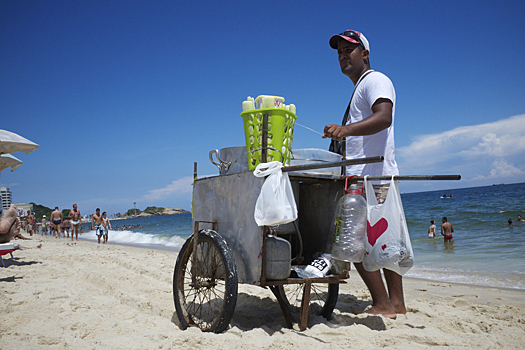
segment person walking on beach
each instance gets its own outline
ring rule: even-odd
[[[63,218],[63,216],[58,207],[55,207],[55,209],[52,213],[50,219],[50,220],[52,227],[55,231],[56,238],[60,238],[61,234],[61,225]]]
[[[63,224],[63,232],[65,239],[66,237],[66,232],[67,234],[67,238],[69,238],[69,232],[71,224],[69,218],[65,218]]]
[[[31,236],[33,236],[33,230],[34,224],[33,226],[34,220],[34,216],[32,215],[30,210],[28,210],[27,213],[27,215],[24,222],[25,222],[25,229],[27,233]]]
[[[108,213],[104,212],[102,214],[102,222],[104,229],[104,243],[107,243],[108,241],[108,234],[110,229],[112,229],[111,226],[109,219],[108,217],[107,219],[107,214]]]
[[[443,224],[441,226],[441,233],[444,237],[444,241],[445,243],[448,242],[453,243],[453,238],[452,234],[454,231],[453,225],[451,223],[447,222],[447,217],[443,217],[442,220]]]
[[[98,240],[99,245],[101,242],[101,237],[103,236],[104,232],[104,228],[102,219],[102,215],[100,213],[100,208],[97,208],[95,213],[92,218],[91,230],[96,230],[96,233]]]
[[[341,125],[337,124],[329,124],[325,126],[323,138],[332,138],[330,151],[343,154],[346,159],[376,156],[385,156],[384,162],[379,163],[354,165],[346,167],[346,174],[380,176],[385,175],[390,176],[399,174],[394,155],[394,131],[393,127],[396,98],[394,86],[389,78],[382,73],[371,70],[369,58],[370,50],[369,42],[362,33],[350,29],[337,35],[332,36],[329,41],[330,47],[337,50],[339,63],[342,73],[350,78],[355,86],[353,94]],[[388,294],[379,271],[366,271],[361,263],[354,263],[358,272],[370,291],[373,301],[372,308],[366,311],[371,314],[380,314],[386,317],[395,318],[397,314],[406,314],[402,283],[402,276],[391,270],[383,269],[388,289]],[[388,189],[388,185],[375,185],[379,203],[384,203]]]
[[[431,224],[428,230],[428,238],[436,238],[436,228],[435,221],[433,220],[430,221]]]
[[[47,226],[46,215],[43,215],[41,225],[42,235],[47,235]]]
[[[74,209],[69,212],[68,217],[71,221],[72,228],[71,229],[71,240],[73,240],[73,236],[76,235],[76,239],[78,242],[79,226],[81,222],[81,216],[80,212],[77,207],[77,204],[73,204],[73,208]]]

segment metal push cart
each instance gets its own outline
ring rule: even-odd
[[[265,238],[269,228],[257,226],[254,217],[255,204],[265,179],[256,177],[249,171],[227,173],[233,162],[223,162],[218,156],[218,151],[212,151],[209,158],[220,168],[221,175],[195,180],[193,198],[193,233],[180,250],[174,270],[173,289],[176,313],[182,327],[195,326],[204,331],[221,332],[227,328],[233,315],[237,299],[238,283],[254,284],[264,288],[268,287],[276,297],[282,310],[287,327],[292,328],[293,322],[298,321],[300,330],[306,329],[309,314],[321,315],[329,320],[337,301],[339,285],[349,278],[350,263],[333,261],[332,275],[321,278],[304,278],[292,277],[282,280],[267,280],[266,275],[266,251]],[[329,163],[283,167],[283,171],[289,174],[298,210],[298,218],[295,222],[279,226],[273,233],[290,241],[292,246],[292,264],[309,264],[316,252],[330,252],[332,241],[331,227],[336,204],[343,194],[345,177],[330,175],[313,175],[297,172],[312,169],[384,161],[382,156]],[[435,176],[397,176],[398,180],[460,180],[460,175]],[[220,164],[212,160],[212,152],[217,154]],[[390,179],[386,177],[370,177],[371,180]],[[351,181],[360,181],[363,177],[354,177]]]

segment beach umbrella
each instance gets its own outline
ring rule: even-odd
[[[10,154],[1,154],[0,157],[0,172],[8,168],[9,167],[11,167],[11,172],[12,172],[18,168],[23,162]]]
[[[4,130],[0,130],[0,154],[5,154],[19,152],[24,152],[27,154],[33,151],[39,147],[39,145],[17,134]]]

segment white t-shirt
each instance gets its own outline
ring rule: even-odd
[[[348,124],[361,121],[373,114],[372,109],[373,104],[380,98],[385,98],[391,100],[393,104],[391,126],[374,135],[362,136],[350,136],[346,138],[346,158],[350,159],[379,156],[385,156],[384,162],[379,163],[352,165],[346,167],[346,176],[355,175],[362,176],[366,175],[375,176],[390,176],[399,174],[395,158],[394,131],[394,119],[396,102],[395,91],[391,80],[386,76],[379,72],[373,71],[367,75],[364,79],[358,81],[350,107],[350,116]],[[381,181],[381,183],[387,183],[390,181]]]

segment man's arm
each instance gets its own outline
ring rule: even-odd
[[[93,230],[93,227],[95,219],[94,214],[92,217],[91,230]]]
[[[441,227],[441,233],[444,237],[443,229],[444,231],[444,224],[442,224]]]
[[[363,136],[375,134],[389,127],[392,123],[392,112],[393,104],[391,100],[385,98],[381,98],[376,101],[372,107],[373,114],[361,121],[343,126],[334,124],[330,124],[325,126],[323,138],[331,138],[335,140],[339,140],[344,137],[353,136]]]
[[[451,233],[454,232],[454,228],[453,228],[452,224],[450,224],[451,232]]]

